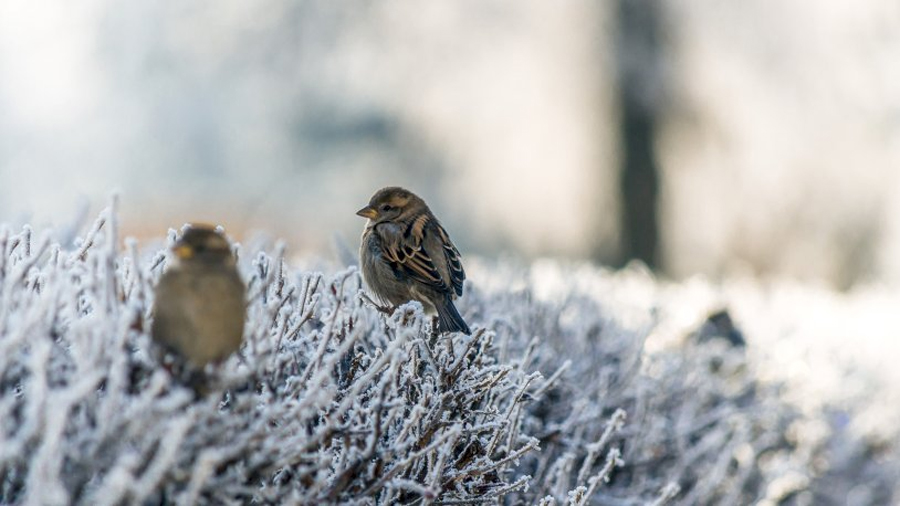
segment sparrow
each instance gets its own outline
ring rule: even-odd
[[[397,187],[387,187],[376,192],[365,207],[355,213],[368,219],[362,235],[359,257],[363,279],[373,294],[382,301],[396,306],[417,299],[429,313],[437,313],[439,330],[445,332],[459,331],[470,335],[470,330],[452,301],[462,295],[465,276],[458,251],[445,230],[423,200],[408,190]]]
[[[172,248],[173,258],[156,287],[151,336],[159,344],[198,369],[222,362],[241,347],[246,315],[245,286],[236,268],[236,259],[226,238],[212,227],[201,225],[190,225]]]

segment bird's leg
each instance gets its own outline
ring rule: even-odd
[[[190,367],[186,373],[185,384],[188,387],[194,392],[195,400],[198,400],[204,397],[213,391],[215,386],[213,379],[203,370]]]
[[[247,358],[243,354],[242,350],[238,350],[235,354],[239,362],[248,367],[248,370],[251,366],[251,365]]]
[[[377,303],[370,298],[366,293],[361,291],[360,294],[360,298],[365,302],[369,304],[375,308],[375,309],[384,314],[389,315],[393,314],[395,307],[386,306],[382,306]]]
[[[192,390],[194,394],[194,399],[198,400],[210,392],[210,384],[209,379],[203,370],[197,368],[176,353],[169,350],[160,350],[160,358],[159,363],[169,374],[172,379],[177,383]]]
[[[161,348],[156,351],[157,361],[161,366],[170,376],[176,383],[185,384],[189,381],[190,369],[189,364],[174,351],[166,348]]]
[[[164,370],[172,377],[177,377],[178,375],[176,370],[176,366],[174,362],[170,360],[163,360],[158,362]]]

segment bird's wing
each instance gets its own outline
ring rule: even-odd
[[[428,215],[421,215],[408,225],[399,227],[380,227],[379,232],[381,236],[384,256],[390,263],[413,280],[438,289],[441,293],[449,294],[456,290],[458,273],[463,273],[457,252],[454,257],[457,270],[453,262],[447,261],[452,257],[447,252],[446,232]],[[461,279],[458,291],[461,292]],[[456,249],[450,244],[450,248]]]
[[[459,252],[450,239],[447,233],[440,224],[436,224],[436,231],[440,241],[449,271],[449,275],[455,294],[461,296],[463,292],[463,283],[466,277],[461,261]]]

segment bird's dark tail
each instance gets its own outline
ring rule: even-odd
[[[443,304],[436,305],[436,309],[438,314],[439,327],[442,332],[462,332],[467,335],[471,334],[470,329],[458,311],[450,297],[446,297]]]

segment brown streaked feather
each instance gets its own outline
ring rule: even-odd
[[[405,274],[409,276],[415,281],[428,285],[448,295],[454,293],[461,294],[463,275],[458,253],[450,243],[454,255],[449,254],[447,250],[446,233],[427,212],[415,218],[408,226],[402,228],[404,233],[398,233],[391,227],[375,227],[381,237],[384,256]],[[437,252],[429,252],[425,245],[431,234],[435,234],[442,247]],[[446,263],[447,267],[442,269],[434,261],[434,256]],[[447,271],[449,276],[442,275],[442,270]]]
[[[451,241],[447,233],[441,225],[437,224],[436,228],[443,246],[445,256],[449,269],[450,278],[455,294],[461,296],[463,292],[463,284],[466,277],[461,261],[459,252],[455,246]]]
[[[404,237],[408,240],[414,240],[417,238],[421,239],[424,238],[425,227],[431,220],[428,213],[423,213],[415,218],[412,223],[404,232]]]

